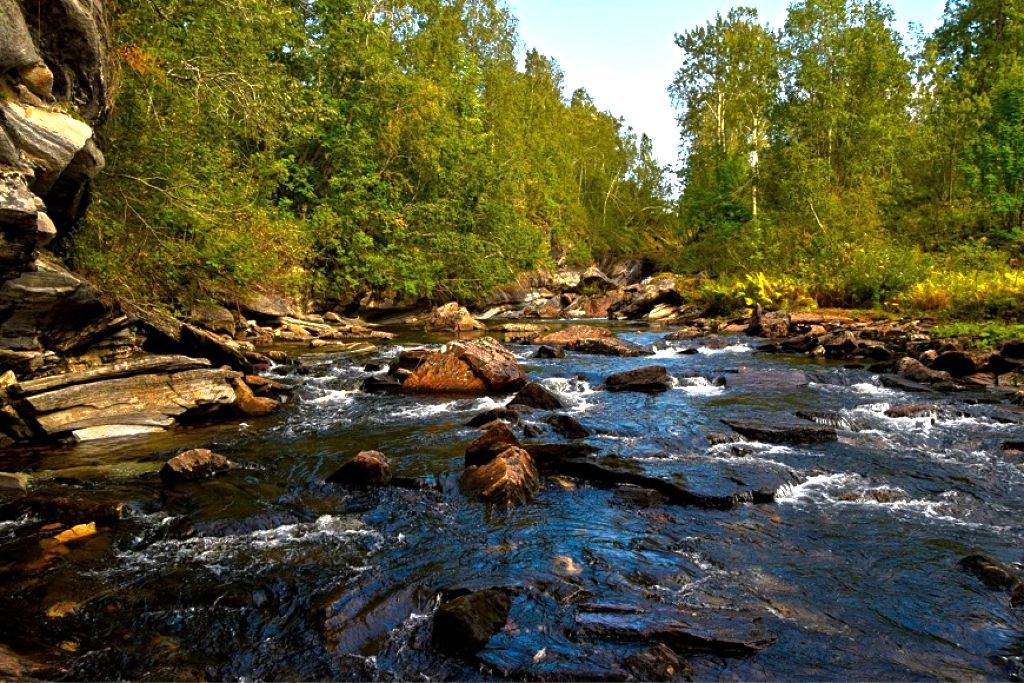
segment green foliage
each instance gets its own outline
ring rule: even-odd
[[[407,297],[476,299],[522,272],[566,253],[577,263],[649,253],[671,242],[674,225],[663,171],[652,161],[650,139],[639,138],[580,91],[567,100],[557,63],[532,50],[518,67],[514,19],[497,0],[289,0],[271,5],[257,0],[166,1],[128,0],[119,9],[114,32],[121,73],[117,108],[103,131],[109,170],[97,181],[93,212],[66,250],[92,277],[135,297],[167,301],[230,297],[235,290],[255,286],[294,290],[322,300],[346,300],[372,289]]]
[[[1005,342],[1018,340],[1024,337],[1024,325],[1018,324],[1008,324],[996,321],[988,321],[986,322],[961,322],[940,324],[931,329],[930,333],[939,338],[959,338],[967,340],[975,347],[982,350],[991,350],[999,348]]]

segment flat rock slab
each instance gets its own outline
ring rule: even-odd
[[[667,391],[672,385],[672,379],[664,366],[648,366],[614,374],[608,377],[605,382],[605,387],[608,391],[619,392],[626,391],[646,393],[659,393]]]
[[[838,433],[834,427],[823,425],[785,421],[772,421],[749,419],[728,418],[721,421],[745,437],[769,443],[783,444],[796,443],[800,444],[830,442],[838,441]]]

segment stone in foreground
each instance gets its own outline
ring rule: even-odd
[[[507,591],[493,588],[460,594],[443,601],[434,617],[432,639],[434,647],[443,652],[458,656],[466,656],[474,654],[484,648],[492,636],[502,629],[507,621],[512,602]]]

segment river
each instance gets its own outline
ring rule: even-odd
[[[928,398],[955,410],[919,418],[886,418],[887,407],[921,401],[920,397],[885,388],[865,368],[754,352],[755,340],[737,335],[726,348],[681,355],[693,342],[663,342],[664,332],[618,326],[622,339],[660,347],[653,359],[579,355],[547,360],[532,359],[533,347],[509,345],[531,376],[562,396],[572,415],[597,433],[585,442],[644,471],[709,493],[770,486],[777,500],[721,512],[669,505],[632,493],[549,476],[535,501],[507,511],[486,508],[457,491],[465,447],[480,433],[464,423],[509,398],[448,399],[366,394],[359,390],[367,363],[390,361],[401,349],[441,340],[407,330],[369,356],[307,355],[271,373],[298,386],[287,406],[272,418],[182,429],[168,436],[0,454],[0,469],[33,472],[33,494],[95,503],[123,503],[121,518],[56,555],[46,542],[53,519],[39,512],[0,522],[1,643],[62,663],[69,679],[520,679],[621,679],[623,659],[646,645],[586,628],[588,613],[631,615],[638,624],[678,613],[709,627],[770,633],[775,643],[754,655],[694,654],[687,675],[700,679],[866,679],[1005,678],[1017,675],[1024,650],[1021,622],[1005,593],[990,590],[957,567],[957,559],[978,551],[1010,563],[1024,559],[1024,470],[1001,450],[1003,441],[1024,438],[1024,426],[1004,423],[979,396],[941,395]],[[442,588],[507,586],[515,592],[509,621],[473,662],[438,655],[429,644],[430,617]],[[839,413],[840,442],[799,447],[745,441],[712,445],[708,434],[728,431],[721,418],[750,417],[790,420],[798,410]],[[358,492],[323,483],[326,475],[364,448],[384,451],[398,475],[429,478],[433,490],[386,489]],[[227,476],[165,488],[156,472],[175,452],[203,446],[224,454],[241,466]],[[667,366],[677,385],[664,394],[609,393],[599,388],[607,374],[654,363]],[[563,441],[550,432],[536,440]]]

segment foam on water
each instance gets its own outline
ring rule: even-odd
[[[697,349],[699,354],[706,355],[714,355],[728,353],[748,353],[753,351],[752,347],[746,344],[733,344],[720,349],[713,349],[705,347],[700,347]]]
[[[587,381],[573,378],[554,377],[541,380],[540,384],[560,397],[567,405],[568,412],[583,413],[594,407],[595,403],[588,399],[598,393]]]
[[[674,383],[674,389],[682,391],[687,394],[693,396],[716,396],[725,393],[725,387],[714,384],[706,378],[702,377],[691,377],[689,378],[677,378]]]
[[[407,419],[416,419],[456,412],[481,412],[505,406],[511,399],[510,397],[499,399],[488,397],[483,397],[478,399],[459,399],[436,403],[423,403],[388,412],[381,418],[386,419],[400,418]]]
[[[373,551],[382,544],[383,538],[377,531],[362,527],[360,522],[349,517],[324,515],[312,522],[290,524],[243,534],[222,536],[205,536],[159,541],[139,550],[114,551],[120,564],[115,571],[143,571],[181,564],[198,563],[217,574],[258,572],[268,567],[265,555],[285,553],[287,559],[294,559],[306,549],[315,546],[330,546],[340,550],[349,547]],[[278,555],[274,561],[282,561]]]

